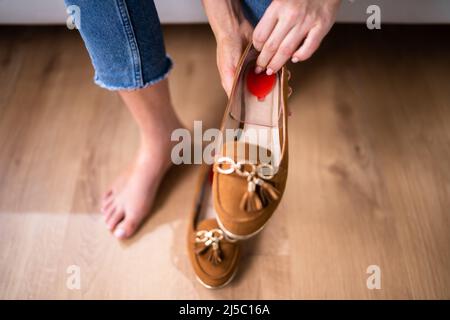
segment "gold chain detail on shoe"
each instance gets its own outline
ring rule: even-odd
[[[236,162],[229,157],[221,157],[216,160],[217,166],[217,171],[222,174],[231,174],[235,171],[239,176],[246,177],[253,176],[251,177],[261,178],[265,180],[269,180],[273,178],[275,170],[272,165],[264,163],[256,165],[249,161],[240,161]],[[230,166],[226,170],[222,166],[226,164]],[[244,166],[250,166],[250,170],[246,170]],[[264,172],[268,170],[268,173]]]
[[[224,234],[222,230],[216,228],[209,230],[201,230],[196,233],[195,244],[201,244],[202,246],[196,250],[196,254],[201,255],[209,251],[208,260],[214,264],[220,264],[222,261],[222,253],[220,249],[220,241],[224,238]],[[212,248],[212,250],[208,249]]]
[[[270,201],[275,201],[279,199],[280,193],[274,186],[265,180],[271,180],[274,176],[275,171],[272,165],[264,163],[256,165],[248,161],[240,161],[236,162],[229,157],[221,157],[216,160],[217,166],[216,165],[217,171],[221,174],[231,174],[235,172],[238,176],[243,177],[247,179],[247,192],[244,194],[240,204],[241,209],[249,212],[258,211],[262,209],[270,203]],[[223,165],[228,165],[230,168],[224,168]]]

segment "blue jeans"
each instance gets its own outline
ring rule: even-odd
[[[88,51],[95,70],[94,82],[104,88],[111,90],[133,90],[147,87],[167,77],[172,67],[172,61],[166,53],[159,19],[153,0],[65,0],[66,6],[77,5],[80,10],[80,23],[79,30]],[[242,5],[247,18],[255,26],[272,0],[242,0]]]

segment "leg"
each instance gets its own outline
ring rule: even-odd
[[[149,213],[156,193],[162,178],[171,164],[170,152],[173,145],[170,139],[171,134],[174,129],[182,127],[172,108],[169,96],[168,80],[163,80],[154,85],[137,91],[119,91],[120,95],[129,109],[139,128],[141,141],[139,150],[134,161],[114,183],[103,197],[101,209],[105,216],[105,220],[108,227],[114,234],[118,238],[130,237]]]
[[[158,17],[153,1],[128,0],[100,1],[82,0],[66,0],[66,5],[77,5],[80,9],[80,24],[79,29],[90,55],[95,71],[95,82],[101,86],[110,90],[117,90],[139,127],[141,143],[135,160],[106,193],[103,198],[102,209],[108,227],[117,238],[126,238],[131,236],[149,213],[161,179],[171,164],[170,155],[171,146],[170,135],[173,130],[181,126],[179,121],[173,110],[170,99],[168,83],[165,78],[172,65],[170,59],[166,56]]]

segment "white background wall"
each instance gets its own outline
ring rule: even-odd
[[[382,23],[450,23],[450,0],[342,0],[343,4],[338,16],[338,21],[343,22],[361,22],[365,21],[367,16],[366,9],[370,4],[376,4],[381,7],[382,19]],[[60,24],[65,22],[66,16],[63,0],[0,0],[0,24]],[[201,7],[201,0],[155,0],[162,23],[193,23],[205,22],[206,18]],[[91,0],[94,1],[109,1],[107,0]]]

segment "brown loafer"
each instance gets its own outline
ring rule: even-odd
[[[285,68],[270,77],[254,74],[255,61],[257,57],[257,51],[250,44],[245,51],[239,63],[231,94],[222,123],[222,146],[217,149],[222,151],[215,156],[213,187],[214,206],[216,211],[219,225],[229,238],[240,240],[246,240],[261,231],[276,209],[283,195],[287,179],[288,165],[287,113],[287,99],[289,94],[288,79],[288,72]],[[236,134],[230,139],[226,129],[236,130]]]
[[[212,180],[212,166],[203,165],[201,169],[200,177],[195,200],[188,231],[188,254],[198,281],[207,288],[220,288],[225,286],[230,283],[236,273],[240,255],[240,247],[238,242],[230,240],[221,229],[217,223],[212,202],[212,192],[211,188]]]

